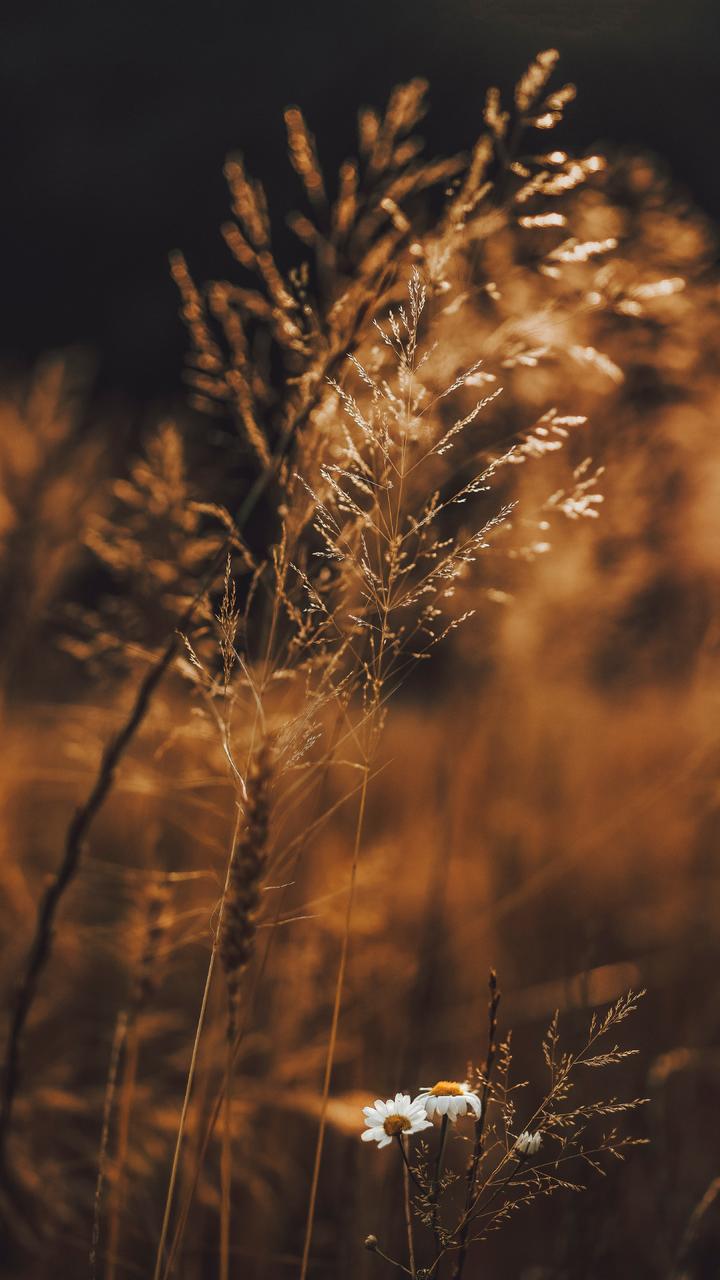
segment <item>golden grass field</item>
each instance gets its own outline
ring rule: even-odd
[[[121,456],[110,422],[87,420],[81,367],[51,358],[27,385],[6,387],[0,408],[0,572],[2,576],[2,977],[6,1011],[0,1145],[3,1277],[358,1280],[389,1274],[473,1280],[705,1280],[718,1274],[720,1238],[716,1121],[720,1093],[718,636],[720,319],[713,230],[652,160],[629,154],[572,156],[552,149],[552,128],[574,96],[548,50],[523,75],[510,104],[489,91],[483,132],[472,155],[427,161],[414,134],[426,100],[420,80],[396,90],[385,113],[360,112],[358,158],[327,179],[300,110],[287,111],[290,158],[301,182],[298,267],[285,273],[274,258],[263,190],[236,156],[228,162],[230,280],[199,286],[179,252],[171,260],[189,333],[192,406],[181,421],[155,423],[131,458]],[[396,1097],[435,1088],[435,1101],[471,1097],[478,1108],[445,1120],[420,1097],[417,1132]],[[363,1108],[388,1098],[375,1141],[362,1142]]]

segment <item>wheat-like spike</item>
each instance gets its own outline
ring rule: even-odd
[[[253,953],[263,874],[267,862],[269,823],[269,793],[273,772],[273,760],[270,742],[265,739],[253,756],[246,777],[245,823],[230,870],[228,889],[225,899],[218,947],[220,959],[225,972],[228,992],[228,1040],[232,1042],[235,1036],[238,993],[241,977]]]

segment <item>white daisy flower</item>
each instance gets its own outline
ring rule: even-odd
[[[417,1133],[431,1126],[431,1122],[426,1117],[425,1107],[420,1099],[412,1100],[410,1096],[397,1093],[394,1098],[384,1102],[378,1098],[372,1106],[364,1107],[363,1112],[367,1129],[360,1135],[363,1141],[377,1141],[379,1149],[391,1143],[393,1137]]]
[[[471,1111],[477,1120],[480,1116],[482,1108],[481,1101],[468,1084],[455,1081],[441,1080],[432,1087],[422,1089],[416,1101],[422,1102],[429,1120],[435,1115],[446,1116],[452,1122]]]
[[[514,1149],[518,1154],[532,1156],[536,1154],[540,1148],[542,1140],[542,1135],[538,1132],[533,1134],[528,1131],[523,1131],[517,1139],[514,1145]]]

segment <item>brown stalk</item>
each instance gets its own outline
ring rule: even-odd
[[[110,1062],[104,1101],[98,1168],[94,1199],[92,1238],[89,1261],[90,1280],[96,1280],[97,1272],[97,1257],[100,1238],[102,1204],[106,1172],[111,1120],[116,1088],[119,1063],[125,1043],[128,1023],[127,1011],[122,1010],[117,1017],[113,1037]]]
[[[466,1202],[464,1219],[460,1234],[459,1249],[452,1280],[461,1280],[463,1273],[467,1252],[471,1210],[476,1197],[476,1185],[478,1169],[483,1150],[484,1140],[484,1130],[490,1086],[490,1079],[497,1051],[496,1039],[497,1025],[497,1016],[500,999],[495,971],[491,969],[489,979],[488,1030],[488,1046],[483,1075],[483,1085],[481,1097],[481,1113],[475,1124],[475,1134],[473,1151],[468,1166],[466,1178]]]
[[[117,1145],[109,1197],[105,1280],[114,1280],[117,1266],[121,1223],[125,1200],[126,1164],[129,1145],[130,1122],[135,1093],[140,1045],[140,1015],[157,985],[157,955],[159,945],[168,926],[166,911],[169,896],[167,886],[162,883],[151,887],[146,905],[145,938],[135,983],[131,1007],[128,1015],[117,1116]]]
[[[330,1089],[349,948],[349,943],[366,802],[369,773],[369,764],[365,762],[356,828],[344,929],[335,987],[334,1001],[325,1067],[320,1117],[317,1136],[300,1275],[300,1280],[306,1280],[309,1264],[320,1171],[322,1160]]]
[[[268,856],[269,788],[272,776],[272,753],[270,741],[265,739],[250,760],[246,778],[245,829],[236,844],[230,867],[219,930],[218,951],[225,974],[228,995],[226,1077],[221,1172],[220,1279],[229,1280],[230,1210],[232,1175],[231,1119],[233,1072],[233,1051],[238,1032],[237,1015],[241,980],[254,952],[263,876]]]

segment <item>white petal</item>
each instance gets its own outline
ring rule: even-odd
[[[378,1143],[378,1149],[382,1149],[391,1143],[392,1139],[390,1136],[384,1133],[383,1138]]]
[[[446,1095],[441,1095],[436,1100],[436,1105],[437,1113],[441,1115],[447,1115],[449,1106],[450,1098]]]
[[[361,1140],[366,1142],[374,1140],[377,1140],[377,1131],[374,1127],[364,1130],[361,1134]]]
[[[469,1092],[467,1096],[467,1104],[473,1111],[476,1117],[480,1117],[482,1109],[481,1101],[475,1093]]]
[[[426,1113],[430,1118],[436,1113],[437,1099],[431,1095],[426,1099]]]
[[[376,1099],[374,1103],[374,1109],[378,1111],[382,1115],[387,1115],[387,1108],[385,1103],[380,1099]]]

